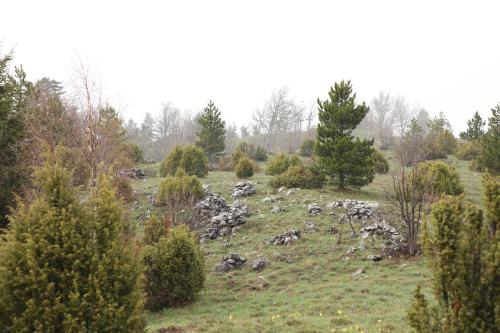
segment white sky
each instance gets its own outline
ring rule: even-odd
[[[182,110],[199,111],[212,98],[228,122],[239,125],[249,121],[254,110],[262,106],[273,90],[286,85],[297,99],[307,105],[318,97],[324,98],[335,81],[351,79],[358,96],[367,102],[381,90],[406,95],[409,101],[425,108],[432,114],[444,111],[456,132],[464,129],[466,120],[477,110],[487,118],[491,108],[500,101],[500,1],[272,1],[145,1],[36,1],[8,0],[1,3],[0,38],[3,53],[13,48],[15,52],[15,64],[22,64],[32,81],[47,76],[67,83],[78,56],[84,58],[99,75],[107,95],[121,110],[122,116],[140,121],[146,112],[157,113],[163,102],[170,101]]]

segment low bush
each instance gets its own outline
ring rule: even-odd
[[[117,177],[113,177],[112,182],[113,187],[114,187],[116,192],[116,196],[122,199],[126,202],[131,202],[134,198],[134,194],[133,189],[128,178],[124,176],[115,176]]]
[[[267,161],[267,154],[264,148],[259,145],[256,149],[253,144],[243,141],[236,147],[232,155],[233,159],[233,166],[237,166],[236,165],[238,161],[242,156],[246,156],[251,159],[257,161]]]
[[[444,129],[440,134],[436,135],[429,135],[425,140],[425,157],[427,160],[442,159],[446,159],[448,154],[452,154],[454,152],[457,145],[457,141],[452,134],[448,129]]]
[[[205,279],[205,271],[203,254],[196,238],[186,226],[178,226],[169,230],[166,236],[160,236],[158,241],[144,247],[143,257],[144,271],[144,288],[146,296],[145,307],[150,310],[157,311],[166,307],[170,307],[183,304],[194,300],[203,287]]]
[[[389,172],[389,164],[382,153],[376,150],[374,150],[373,155],[374,164],[375,172],[379,174],[385,174]]]
[[[454,167],[447,164],[443,162],[437,161],[420,162],[420,166],[426,178],[431,181],[432,189],[435,194],[458,195],[464,192],[464,187],[461,181],[458,173]]]
[[[129,152],[131,160],[136,163],[139,163],[143,161],[143,152],[137,144],[132,143],[130,144],[129,145]]]
[[[183,223],[190,223],[192,216],[192,209],[198,200],[202,198],[203,194],[202,185],[195,176],[186,175],[181,168],[174,176],[167,176],[160,184],[156,196],[156,204],[161,207],[164,207],[174,226]]]
[[[455,152],[455,155],[458,159],[463,160],[469,161],[477,159],[480,156],[481,152],[481,148],[479,143],[477,142],[465,142],[458,144],[457,148]]]
[[[267,153],[265,149],[263,147],[259,146],[258,146],[255,152],[254,160],[256,161],[263,162],[267,160]]]
[[[269,175],[278,175],[283,173],[287,171],[289,167],[294,166],[302,166],[303,164],[299,157],[296,155],[290,155],[282,153],[275,156],[267,162],[265,173]]]
[[[294,187],[305,188],[321,188],[324,182],[324,177],[317,172],[312,168],[306,167],[302,165],[296,165],[288,168],[288,170],[281,174],[275,176],[270,180],[269,185],[274,188],[278,188],[284,186],[290,188]]]
[[[245,157],[241,157],[235,167],[235,172],[237,177],[240,178],[248,178],[254,175],[254,166],[252,162],[249,158]]]
[[[314,149],[315,141],[311,139],[306,139],[301,145],[299,150],[299,154],[302,156],[307,157],[311,157],[313,154]]]
[[[195,175],[202,178],[208,174],[208,160],[202,149],[193,145],[189,146],[176,146],[172,151],[161,163],[159,170],[160,176],[165,177],[169,175],[175,175],[178,169],[182,169],[189,175]]]

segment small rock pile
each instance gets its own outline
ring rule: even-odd
[[[312,233],[316,231],[315,224],[311,221],[304,221],[305,231],[308,233]]]
[[[215,271],[220,272],[227,272],[231,270],[233,270],[243,265],[247,260],[246,258],[239,255],[235,253],[231,253],[228,255],[224,256],[220,264],[219,264],[215,267]]]
[[[215,193],[207,191],[207,194],[205,198],[196,204],[195,209],[197,220],[195,227],[206,229],[201,234],[202,239],[217,239],[221,237],[230,235],[234,233],[237,227],[245,223],[245,217],[250,216],[248,206],[242,205],[239,201],[235,201],[231,206],[227,205],[225,199]]]
[[[284,210],[280,207],[275,205],[271,210],[271,213],[276,214],[282,213]]]
[[[251,182],[245,181],[235,183],[232,194],[233,198],[250,196],[256,193],[256,191],[254,186]]]
[[[286,190],[287,188],[283,186],[281,187],[277,190],[277,193],[280,193]]]
[[[326,208],[332,209],[343,208],[347,210],[347,215],[352,218],[357,219],[367,219],[373,217],[378,206],[378,203],[374,202],[366,201],[360,201],[356,200],[346,199],[347,200],[334,201],[328,204]]]
[[[315,202],[314,204],[310,204],[307,206],[308,212],[311,215],[317,215],[321,214],[322,210],[321,206],[320,208]]]
[[[272,245],[288,245],[299,239],[301,237],[300,232],[299,230],[290,230],[283,233],[272,238],[268,243]]]
[[[252,263],[251,267],[253,271],[260,271],[264,269],[268,264],[268,261],[264,258],[258,258]]]
[[[132,169],[128,169],[120,170],[116,172],[116,176],[121,177],[127,177],[135,179],[136,178],[146,178],[146,173],[144,170],[137,168],[130,168]]]
[[[384,221],[380,221],[366,226],[360,229],[361,247],[365,247],[365,243],[369,238],[373,245],[376,237],[380,237],[385,239],[386,243],[381,253],[385,256],[400,255],[406,250],[407,246],[406,241],[402,235],[395,228]]]

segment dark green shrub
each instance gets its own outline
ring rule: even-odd
[[[131,160],[136,163],[142,162],[143,160],[143,152],[137,144],[131,143],[129,146],[129,151]]]
[[[281,174],[287,171],[290,166],[297,166],[304,165],[300,159],[297,155],[290,155],[282,153],[275,156],[267,162],[265,173],[269,175],[276,175]]]
[[[234,165],[235,167],[238,161],[242,156],[246,156],[253,160],[258,161],[263,161],[267,160],[267,154],[264,148],[259,145],[256,149],[253,144],[243,141],[236,147],[232,155]]]
[[[168,175],[175,175],[178,169],[182,169],[189,175],[195,175],[202,178],[208,174],[208,160],[202,149],[193,145],[189,146],[176,146],[173,150],[161,163],[159,171],[161,177],[165,177]]]
[[[311,157],[313,153],[314,149],[315,141],[311,139],[307,139],[301,144],[299,152],[300,155],[306,157]]]
[[[246,157],[241,157],[235,167],[236,176],[239,178],[248,178],[254,175],[254,167],[251,160]]]
[[[26,205],[20,204],[10,217],[11,226],[1,243],[0,280],[0,331],[8,333],[25,332],[145,332],[145,322],[142,309],[141,272],[132,244],[126,233],[130,226],[121,203],[117,198],[108,178],[101,175],[89,198],[82,199],[77,188],[72,185],[70,173],[63,167],[61,162],[50,157],[43,168],[36,170],[35,186],[33,201]]]
[[[167,156],[160,164],[159,170],[159,174],[161,177],[165,177],[169,175],[175,175],[176,172],[179,167],[183,152],[183,147],[181,146],[176,146]]]
[[[181,223],[190,223],[192,216],[192,209],[198,200],[202,198],[203,194],[202,186],[196,176],[187,176],[181,168],[174,176],[167,176],[160,184],[156,196],[156,204],[161,207],[165,208],[167,214],[169,215],[173,225],[177,225]]]
[[[456,157],[461,160],[469,161],[477,159],[479,155],[480,157],[481,151],[481,147],[479,142],[464,142],[459,144],[458,145],[455,154]]]
[[[145,269],[144,274],[144,288],[146,295],[146,307],[153,311],[158,311],[165,307],[170,307],[183,304],[194,300],[203,287],[205,279],[205,272],[203,255],[196,238],[186,226],[178,226],[169,230],[166,236],[161,236],[157,243],[145,246],[143,256],[143,261]]]
[[[152,245],[158,242],[162,236],[165,236],[170,226],[167,218],[163,221],[156,216],[157,215],[152,215],[149,219],[144,226],[144,234],[143,243],[146,245]]]
[[[184,147],[182,156],[179,167],[185,171],[189,175],[195,175],[199,177],[205,177],[208,173],[208,160],[204,153],[202,149],[193,145]]]
[[[389,172],[389,164],[382,153],[376,150],[375,149],[373,155],[375,172],[379,174],[385,174]]]
[[[234,169],[238,163],[241,158],[246,157],[248,158],[249,156],[240,150],[238,149],[237,149],[232,153],[231,157],[232,161],[232,168]]]
[[[437,161],[430,161],[426,162],[422,162],[420,165],[423,173],[427,179],[431,181],[432,186],[432,190],[435,194],[458,195],[464,192],[464,188],[459,175],[455,168],[443,162]]]
[[[267,153],[265,149],[263,147],[259,146],[258,146],[255,152],[255,154],[254,158],[256,161],[263,162],[267,160]]]
[[[408,312],[408,323],[416,333],[445,332],[498,332],[499,322],[499,291],[498,252],[499,236],[498,232],[500,200],[500,181],[486,175],[484,180],[485,192],[485,212],[476,206],[464,202],[462,197],[444,197],[432,207],[430,222],[426,223],[424,238],[425,251],[432,274],[431,282],[435,301],[429,304],[418,287],[411,307]]]
[[[288,168],[288,170],[281,174],[275,176],[270,180],[269,185],[274,188],[278,188],[284,186],[290,188],[294,187],[305,188],[318,188],[322,187],[325,178],[311,168],[306,167],[302,165],[296,165]]]

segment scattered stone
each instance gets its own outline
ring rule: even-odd
[[[284,211],[281,207],[277,206],[273,206],[273,209],[272,207],[271,212],[274,214],[278,214],[283,212]]]
[[[289,196],[295,193],[300,189],[297,188],[295,189],[290,189],[284,194],[287,196]]]
[[[347,250],[347,254],[351,254],[355,253],[358,249],[357,247],[352,247]]]
[[[359,269],[355,271],[352,275],[354,277],[360,276],[361,274],[365,273],[365,268],[359,268]]]
[[[137,168],[130,168],[132,169],[128,169],[120,170],[116,172],[116,176],[123,177],[127,177],[135,179],[136,178],[146,178],[146,173],[144,170]]]
[[[339,232],[336,226],[334,225],[330,225],[330,227],[329,225],[325,231],[327,233],[333,234],[337,234]]]
[[[378,207],[378,203],[376,202],[364,201],[360,201],[356,200],[346,199],[347,200],[342,200],[330,202],[327,206],[328,209],[335,209],[342,208],[347,210],[347,214],[350,218],[357,219],[365,219],[372,218],[375,214],[375,212]]]
[[[220,264],[218,264],[214,269],[218,272],[227,272],[231,270],[233,270],[239,267],[244,264],[247,260],[247,259],[235,253],[231,253],[228,255],[224,256]]]
[[[374,261],[374,262],[381,261],[383,259],[382,256],[378,255],[368,255],[367,258],[367,260]]]
[[[232,194],[233,198],[250,196],[256,193],[255,187],[254,186],[251,182],[247,181],[242,181],[235,184],[233,190]]]
[[[287,245],[292,244],[292,243],[300,238],[300,231],[298,230],[290,230],[283,233],[272,238],[268,243],[272,245]]]
[[[269,284],[266,279],[262,276],[259,276],[257,279],[256,284],[250,287],[251,290],[255,290],[259,291],[264,289],[269,286]]]
[[[251,267],[253,271],[260,271],[264,269],[268,264],[268,261],[264,258],[258,258],[252,263]]]
[[[286,190],[287,188],[283,186],[281,187],[277,190],[277,193],[280,193]]]
[[[373,248],[373,246],[377,237],[384,239],[386,243],[382,251],[382,256],[389,256],[400,255],[404,254],[407,248],[407,243],[405,239],[396,229],[396,228],[384,221],[380,221],[366,226],[360,229],[360,238],[361,236],[360,247],[366,248],[366,243],[369,239]]]
[[[307,207],[308,211],[310,215],[319,215],[322,211],[322,209],[315,203],[311,204],[310,203]]]
[[[290,255],[286,254],[281,254],[277,251],[274,251],[272,255],[275,260],[277,261],[289,263],[293,263],[292,262]]]
[[[306,232],[308,233],[312,233],[316,231],[315,224],[311,221],[304,221],[305,229]]]
[[[272,197],[267,197],[263,198],[262,202],[266,203],[270,203],[275,202],[275,199]]]
[[[215,193],[209,192],[208,193],[205,198],[195,205],[195,210],[196,222],[194,225],[195,228],[205,228],[200,234],[203,239],[217,239],[224,236],[232,235],[237,231],[239,226],[245,223],[245,217],[250,216],[248,206],[242,204],[238,201],[235,201],[231,206],[227,205],[225,199]]]

